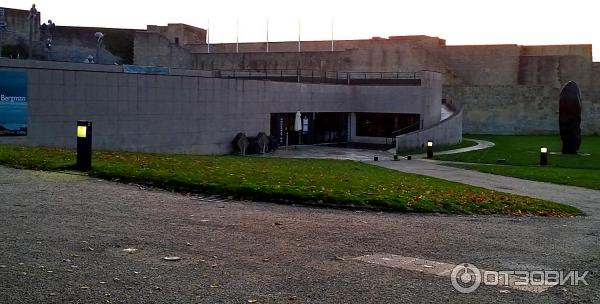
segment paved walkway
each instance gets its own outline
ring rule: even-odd
[[[435,152],[435,155],[441,155],[456,154],[486,149],[496,146],[493,142],[483,140],[463,138],[463,140],[465,140],[472,141],[477,143],[477,145],[469,147],[462,148],[450,150],[445,151]],[[414,155],[411,157],[418,159],[422,158],[426,158],[426,154],[417,154],[419,155]],[[392,150],[388,150],[389,153],[391,151],[393,154],[395,151],[393,148]]]
[[[267,155],[271,157],[294,158],[334,159],[362,161],[372,161],[376,155],[381,160],[392,160],[396,149],[391,149],[387,151],[374,150],[370,149],[364,149],[337,147],[320,146],[312,145],[299,145],[295,146],[282,147],[275,152]],[[486,149],[494,146],[494,143],[488,141],[464,138],[467,140],[473,141],[477,143],[475,146],[439,152],[435,155],[455,154],[478,150]],[[427,154],[420,154],[412,156],[414,158],[425,158]]]
[[[600,191],[577,187],[560,185],[534,181],[525,180],[516,178],[490,174],[446,166],[441,162],[422,160],[413,160],[411,161],[403,160],[401,161],[393,161],[371,162],[372,164],[388,168],[399,171],[429,176],[476,186],[499,191],[543,199],[568,204],[579,208],[587,214],[592,217],[600,218]]]
[[[267,155],[272,157],[293,158],[303,158],[326,159],[354,160],[357,161],[372,161],[376,155],[381,160],[389,160],[393,158],[393,154],[386,151],[364,149],[333,147],[306,145],[296,146],[282,147],[275,152]]]

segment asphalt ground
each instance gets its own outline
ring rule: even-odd
[[[424,214],[387,213],[271,204],[174,193],[69,174],[0,168],[0,303],[399,303],[478,303],[501,302],[534,303],[600,303],[600,224],[597,217],[558,218],[487,216],[452,216]],[[448,278],[420,272],[366,263],[354,258],[378,253],[398,255],[454,264],[467,262],[488,270],[567,270],[588,271],[587,286],[555,286],[540,294],[494,286],[483,286],[468,295],[456,291]],[[179,261],[164,261],[167,256],[181,257]],[[133,254],[122,251],[129,248],[138,249]]]

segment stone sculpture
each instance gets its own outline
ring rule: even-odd
[[[268,151],[269,145],[269,137],[264,132],[260,132],[257,136],[257,141],[259,148],[259,153],[264,154]]]
[[[238,133],[235,137],[233,141],[233,145],[236,152],[238,152],[242,155],[246,155],[246,150],[248,147],[250,143],[248,139],[244,133]]]
[[[580,127],[581,121],[581,94],[578,86],[574,81],[569,81],[563,88],[560,94],[559,107],[559,125],[562,144],[562,154],[577,154],[581,144],[581,131]]]

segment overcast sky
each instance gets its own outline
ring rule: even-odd
[[[59,25],[140,28],[145,28],[146,24],[186,23],[194,26],[206,28],[210,18],[211,42],[236,42],[236,20],[239,20],[239,42],[266,41],[266,19],[269,19],[269,41],[298,40],[298,19],[301,20],[301,40],[331,40],[331,23],[333,18],[335,39],[363,39],[375,36],[385,37],[393,35],[429,35],[446,39],[449,45],[472,44],[518,44],[527,45],[550,44],[594,44],[594,61],[600,61],[600,2],[596,0],[413,0],[372,0],[368,1],[342,0],[307,0],[297,1],[275,0],[219,0],[205,1],[179,0],[157,1],[127,0],[36,0],[36,4],[44,20],[51,19]],[[21,0],[1,0],[0,6],[28,9],[32,2]]]

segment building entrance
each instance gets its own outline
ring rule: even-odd
[[[349,113],[301,113],[301,119],[302,131],[295,131],[296,113],[275,113],[271,114],[271,135],[277,139],[280,146],[290,145],[307,144],[332,143],[340,143],[348,141],[348,131]]]

